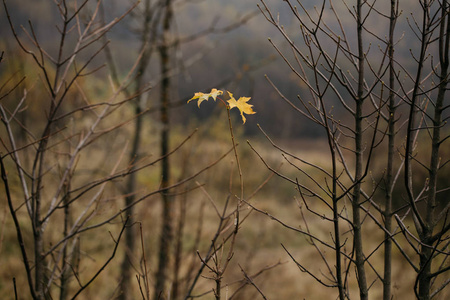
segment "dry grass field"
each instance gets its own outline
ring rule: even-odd
[[[336,299],[337,289],[324,287],[311,276],[301,271],[284,250],[282,244],[298,262],[326,283],[329,275],[324,259],[333,267],[334,252],[319,246],[321,254],[306,236],[282,226],[278,220],[294,228],[309,229],[311,233],[330,243],[333,229],[331,223],[307,211],[299,196],[295,186],[272,174],[245,142],[245,138],[240,134],[238,149],[244,177],[244,193],[254,207],[273,216],[272,218],[244,204],[241,208],[241,216],[246,216],[240,227],[233,250],[234,254],[223,278],[222,299],[257,299],[261,296],[256,289],[245,281],[242,270],[254,277],[253,282],[268,299]],[[196,271],[202,265],[196,253],[205,254],[216,231],[219,220],[215,209],[223,210],[227,196],[231,195],[228,211],[233,210],[237,202],[235,196],[239,191],[239,181],[232,155],[230,153],[223,161],[188,184],[176,189],[176,210],[173,221],[176,225],[180,215],[180,202],[185,202],[185,220],[182,237],[181,278]],[[74,290],[96,272],[111,254],[122,223],[117,218],[105,226],[85,233],[77,241],[79,263],[76,267],[80,278],[72,278],[71,285]],[[15,278],[20,299],[28,299],[26,279],[12,221],[8,214],[6,204],[1,202],[0,289],[4,299],[13,299],[13,278]],[[206,125],[200,128],[196,136],[173,158],[174,174],[179,175],[194,172],[197,167],[214,160],[229,149],[230,144],[226,137],[218,137],[217,141],[212,140],[211,127]],[[137,205],[133,229],[138,235],[141,224],[147,269],[150,274],[154,274],[157,264],[156,255],[158,248],[161,207],[159,195],[154,195]],[[116,295],[120,271],[120,259],[124,250],[123,244],[107,268],[78,299],[111,299]],[[393,268],[393,299],[411,299],[415,296],[412,290],[416,274],[408,265],[398,250],[394,249]],[[322,141],[304,140],[295,143],[289,142],[285,147],[300,157],[327,167],[326,150]],[[250,143],[267,162],[288,176],[302,178],[300,174],[289,166],[278,151],[259,138],[251,138]],[[122,198],[113,196],[122,182],[119,180],[110,184],[105,193],[105,201],[100,203],[90,223],[94,224],[112,211],[120,209]],[[367,254],[378,248],[384,237],[383,233],[368,216],[364,222],[364,247]],[[214,299],[212,292],[215,283],[209,279],[212,273],[205,269],[194,291],[194,295],[204,295],[199,299]],[[156,167],[139,175],[140,191],[150,190],[158,185],[158,168]],[[382,295],[382,285],[372,270],[367,266],[371,299],[380,299]],[[52,229],[46,237],[47,248],[62,234],[60,215],[49,224]],[[383,251],[379,248],[370,258],[370,264],[379,274],[383,273]],[[133,263],[135,274],[142,274],[144,266],[141,244],[138,246]],[[358,298],[358,291],[354,270],[350,269],[348,280],[350,296]],[[347,225],[342,223],[343,239],[346,239],[344,251],[349,252],[352,246],[352,236]],[[99,162],[105,155],[105,148],[99,147],[91,150],[89,156]],[[309,208],[329,214],[324,206],[311,200]],[[144,142],[149,149],[156,148],[157,142],[150,139]],[[220,251],[219,260],[225,261],[229,243],[227,243],[224,251]],[[413,254],[403,238],[398,238],[399,242],[409,253]],[[105,171],[113,161],[103,160],[100,164]],[[133,283],[136,299],[140,298],[137,280]],[[224,239],[233,228],[229,226],[220,236]],[[271,178],[254,195],[253,193],[267,178]],[[438,299],[445,299],[449,294],[444,291]],[[27,244],[31,242],[29,232],[25,232]],[[81,210],[83,206],[81,201],[76,207]],[[26,218],[20,218],[25,225]],[[176,136],[184,136],[180,131]]]

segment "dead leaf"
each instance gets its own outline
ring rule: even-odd
[[[246,121],[246,117],[245,119],[244,113],[247,114],[254,114],[257,112],[254,112],[252,108],[254,106],[247,103],[251,98],[252,97],[240,97],[237,101],[233,96],[233,94],[228,91],[227,92],[230,98],[227,102],[228,102],[230,109],[237,107],[240,111],[241,116],[244,124]]]
[[[200,104],[204,101],[206,101],[210,98],[208,97],[212,97],[215,102],[217,97],[217,96],[221,95],[224,93],[220,90],[216,90],[218,89],[213,88],[210,93],[203,93],[199,92],[195,93],[194,97],[193,97],[187,101],[188,103],[193,100],[198,99],[198,107],[200,107]]]

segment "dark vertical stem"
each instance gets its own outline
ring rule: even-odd
[[[336,157],[335,141],[333,137],[329,134],[328,140],[332,157],[333,179],[332,188],[333,214],[333,218],[335,246],[336,273],[336,278],[338,287],[339,295],[340,300],[345,300],[345,289],[342,278],[341,247],[339,225],[339,211],[337,195],[337,182],[339,178],[337,174]]]
[[[32,179],[32,212],[33,216],[32,220],[33,228],[34,252],[35,260],[35,286],[37,299],[44,299],[44,277],[45,259],[43,254],[44,252],[44,233],[41,218],[41,196],[42,182],[44,170],[44,165],[46,150],[53,122],[49,119],[43,134],[43,138],[39,144],[33,168]],[[51,110],[54,109],[53,103],[55,99],[52,99]]]
[[[449,80],[449,74],[448,70],[449,66],[449,38],[450,31],[449,24],[446,24],[446,17],[447,19],[447,23],[450,23],[449,12],[444,9],[447,5],[447,1],[444,0],[442,4],[442,15],[439,39],[439,51],[441,71],[439,77],[439,82],[438,93],[435,106],[433,121],[433,127],[432,144],[429,173],[429,180],[427,200],[427,208],[426,223],[432,226],[433,222],[434,210],[436,206],[437,181],[440,157],[439,156],[439,152],[441,137],[442,117],[445,95],[447,88],[447,84]],[[430,232],[432,233],[432,228],[430,228]]]
[[[343,281],[342,274],[341,245],[339,223],[339,218],[340,218],[338,202],[339,200],[337,195],[338,189],[338,185],[339,177],[337,168],[336,147],[336,141],[334,129],[327,112],[325,104],[323,98],[322,94],[319,99],[323,110],[322,112],[324,116],[324,125],[326,130],[327,136],[328,145],[331,156],[332,168],[332,192],[333,214],[334,237],[335,251],[336,277],[337,284],[339,293],[339,300],[345,300],[345,287]]]
[[[172,243],[173,237],[172,219],[173,211],[173,200],[166,189],[170,183],[170,164],[168,155],[169,149],[169,112],[170,90],[170,76],[169,78],[170,60],[169,47],[167,37],[170,30],[172,15],[171,0],[165,0],[165,13],[163,23],[162,42],[159,48],[161,67],[162,80],[161,85],[160,101],[161,105],[160,112],[160,116],[162,125],[160,145],[162,158],[161,175],[162,178],[161,187],[164,191],[161,193],[163,205],[162,222],[162,227],[159,250],[159,259],[158,270],[156,276],[155,294],[154,299],[165,299],[164,292],[167,280],[167,271],[168,273],[170,247]]]
[[[425,224],[420,215],[415,203],[412,178],[413,180],[412,167],[412,154],[414,146],[414,138],[416,130],[417,98],[418,100],[420,90],[421,80],[430,34],[428,29],[429,17],[428,13],[429,5],[428,1],[424,0],[423,3],[422,28],[420,55],[419,55],[417,71],[410,103],[407,131],[405,150],[405,167],[404,178],[408,199],[412,209],[413,210],[415,225],[419,235],[425,230]]]
[[[221,278],[220,274],[217,274],[217,278],[215,280],[216,284],[215,293],[215,298],[216,300],[220,300],[221,298]]]
[[[119,297],[120,300],[130,299],[129,297],[132,293],[131,291],[132,265],[131,261],[136,243],[136,236],[134,232],[130,227],[125,230],[125,251],[121,267],[121,276],[120,287],[121,293]],[[130,160],[133,165],[132,169],[135,169],[135,164],[139,158],[138,152],[141,144],[142,120],[141,114],[142,110],[140,101],[135,104],[135,125],[132,148],[130,152]],[[136,188],[136,172],[131,172],[127,179],[126,189],[125,206],[129,208],[127,212],[128,219],[131,225],[134,224],[134,206],[131,206],[135,199],[134,192]]]
[[[13,277],[13,281],[14,293],[14,299],[17,300],[18,300],[18,295],[16,281],[15,277]]]
[[[60,289],[60,300],[65,300],[68,296],[68,291],[70,276],[70,263],[67,262],[71,259],[70,258],[68,245],[68,241],[64,246],[63,253],[61,270]],[[65,186],[64,207],[64,221],[63,238],[68,236],[70,228],[71,222],[70,197],[69,198],[70,184],[70,178]]]
[[[413,211],[413,218],[420,241],[427,246],[433,233],[433,225],[432,215],[434,210],[436,191],[436,185],[440,139],[440,133],[442,106],[443,97],[445,92],[441,90],[446,88],[446,80],[439,83],[438,92],[438,98],[436,99],[433,122],[432,139],[429,173],[429,180],[425,216],[424,220],[415,203],[415,198],[413,188],[412,154],[414,146],[414,138],[416,130],[416,119],[418,102],[421,92],[420,88],[423,70],[428,48],[432,33],[430,29],[432,22],[429,15],[432,2],[425,0],[421,3],[423,12],[422,16],[421,41],[420,55],[418,59],[418,66],[411,99],[407,132],[407,136],[405,152],[405,184],[409,202]],[[418,299],[430,299],[432,248],[425,246],[421,246],[419,256],[419,270],[417,280],[419,286],[418,291],[415,286],[415,292]],[[443,54],[442,40],[449,40],[444,38],[442,28],[445,28],[445,17],[448,13],[447,9],[442,6],[441,24],[439,38],[440,64],[445,63],[441,68],[441,74],[445,74],[447,71]],[[448,45],[446,48],[448,52]]]
[[[363,96],[364,90],[364,64],[365,56],[363,46],[362,31],[363,33],[362,14],[362,0],[357,0],[357,31],[358,53],[358,86],[356,102],[355,119],[355,179],[356,183],[353,190],[352,203],[354,239],[355,262],[360,293],[360,299],[364,300],[368,298],[368,291],[364,263],[365,265],[365,259],[363,249],[362,228],[360,211],[361,199],[361,183],[363,171],[363,133],[362,122],[363,120],[362,111],[364,100]]]
[[[396,9],[397,5],[396,0],[391,0],[390,13],[389,39],[388,43],[389,69],[389,96],[388,111],[389,115],[388,126],[388,152],[386,176],[384,219],[385,225],[384,264],[383,289],[383,300],[391,300],[392,258],[392,240],[390,235],[392,234],[392,204],[393,178],[394,166],[393,166],[395,151],[395,113],[396,109],[394,89],[395,87],[394,51],[394,32],[397,15]]]
[[[41,215],[41,197],[42,183],[46,159],[47,147],[52,131],[54,123],[54,118],[61,104],[63,99],[58,99],[56,90],[59,83],[58,81],[59,75],[58,75],[62,67],[61,60],[64,47],[68,22],[64,22],[63,28],[61,32],[61,40],[58,50],[60,53],[56,67],[53,87],[49,82],[47,87],[49,88],[51,95],[48,120],[42,135],[34,161],[32,171],[32,211],[33,217],[32,219],[33,229],[35,264],[35,288],[38,299],[44,299],[44,293],[45,285],[44,281],[45,271],[45,259],[43,255],[44,251],[44,230],[42,226]]]
[[[426,225],[421,236],[421,240],[423,244],[431,246],[431,239],[433,235],[433,231],[436,224],[434,219],[435,213],[438,174],[440,157],[439,153],[441,142],[442,115],[444,108],[444,101],[449,79],[449,57],[450,25],[450,20],[447,0],[441,2],[441,13],[439,39],[439,48],[440,68],[438,92],[435,104],[432,133],[432,141],[430,157],[429,174],[429,180],[426,207],[426,214],[425,219]],[[431,247],[421,246],[420,263],[419,284],[419,299],[431,299],[430,295],[431,283],[431,268],[433,251]]]
[[[10,192],[7,174],[4,164],[2,155],[0,157],[0,162],[1,176],[4,186],[7,201],[10,212],[13,219],[14,225],[16,232],[17,238],[20,248],[26,272],[27,279],[31,295],[34,300],[39,299],[35,289],[33,285],[32,273],[27,254],[25,246],[24,238],[23,238],[21,226],[18,220],[15,209],[14,209]]]

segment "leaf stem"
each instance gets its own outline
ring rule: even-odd
[[[235,228],[235,232],[236,234],[238,230],[239,220],[239,209],[242,203],[244,195],[244,189],[242,172],[238,154],[237,151],[232,124],[230,114],[230,109],[229,105],[226,105],[228,118],[230,133],[231,138],[237,166],[240,180],[240,196],[238,200],[238,203],[236,213]],[[222,102],[223,102],[223,100],[219,98]]]

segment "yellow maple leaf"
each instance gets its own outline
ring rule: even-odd
[[[187,101],[188,103],[193,100],[198,99],[198,107],[200,107],[200,104],[204,101],[206,101],[210,98],[208,97],[212,97],[215,102],[217,97],[217,96],[221,95],[224,93],[220,90],[216,90],[218,89],[213,88],[210,93],[203,93],[199,92],[195,93],[194,97],[193,97]]]
[[[252,97],[240,97],[237,101],[233,96],[233,94],[228,91],[227,92],[230,98],[227,102],[228,102],[230,109],[237,107],[240,111],[241,116],[244,124],[246,121],[246,117],[245,119],[244,113],[247,114],[254,114],[257,112],[254,112],[252,108],[254,106],[247,103],[251,98]]]

